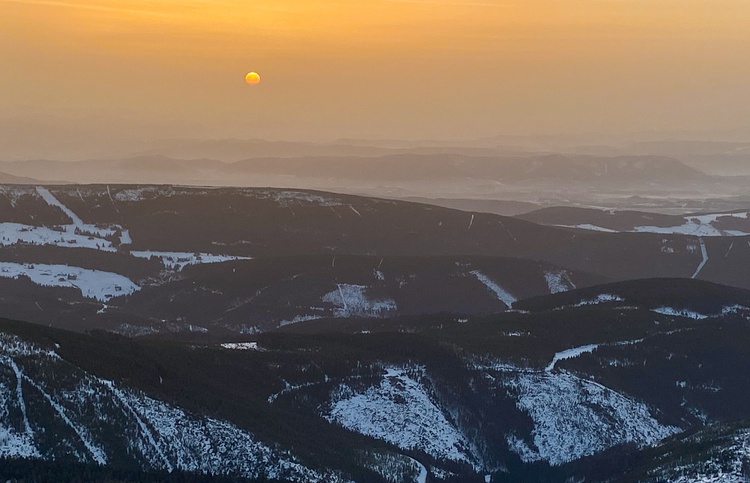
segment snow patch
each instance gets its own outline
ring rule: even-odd
[[[700,236],[745,236],[750,234],[749,232],[738,230],[722,230],[714,226],[718,219],[724,217],[728,217],[748,219],[748,212],[742,212],[738,213],[723,213],[699,215],[686,215],[684,224],[670,227],[644,226],[635,226],[632,231],[638,232],[668,234],[676,234]]]
[[[556,353],[550,363],[545,369],[546,372],[550,372],[554,369],[557,362],[564,360],[575,358],[585,353],[591,353],[599,347],[599,344],[590,344],[569,349]]]
[[[27,342],[15,335],[2,332],[0,332],[0,353],[11,357],[26,356],[37,356],[55,359],[59,359],[59,355],[51,349],[44,349],[38,345]]]
[[[8,222],[1,222],[0,227],[0,244],[5,246],[18,244],[41,245],[53,245],[65,248],[85,248],[113,252],[117,251],[110,241],[96,236],[83,235],[67,228],[74,227],[74,225],[65,226],[55,229]]]
[[[565,292],[576,288],[570,277],[568,272],[565,270],[556,270],[554,271],[545,271],[544,276],[551,294]]]
[[[221,348],[232,350],[237,350],[248,351],[246,350],[258,351],[259,347],[257,342],[243,342],[241,343],[224,343],[220,344]]]
[[[595,305],[603,303],[614,302],[622,302],[625,300],[623,298],[617,295],[611,294],[599,294],[598,296],[592,299],[588,299],[582,300],[578,303],[572,307],[578,307],[591,305]]]
[[[48,393],[36,382],[28,376],[24,376],[24,379],[42,395],[65,423],[68,426],[73,430],[90,454],[94,461],[100,465],[105,465],[107,461],[107,457],[103,448],[94,442],[88,430],[81,424],[74,422],[65,407],[64,407]]]
[[[747,483],[747,475],[744,467],[750,455],[750,429],[741,429],[729,435],[707,453],[706,457],[677,466],[662,467],[650,473],[655,475],[655,480],[677,483]]]
[[[708,316],[697,312],[684,309],[678,309],[671,307],[665,306],[653,309],[650,311],[664,315],[672,316],[676,316],[690,318],[696,320],[700,320],[708,318]]]
[[[618,231],[607,228],[591,224],[578,224],[576,225],[553,225],[558,227],[567,228],[573,228],[594,231],[610,233],[616,233]]]
[[[0,262],[0,277],[16,279],[22,276],[28,277],[31,281],[40,286],[71,287],[78,289],[84,297],[95,299],[102,302],[106,302],[115,297],[132,294],[141,288],[127,278],[119,274],[64,265],[23,264],[8,262]]]
[[[277,191],[272,194],[272,198],[283,207],[288,207],[294,204],[299,204],[306,203],[326,207],[342,206],[343,202],[339,199],[329,196],[320,195],[302,191],[294,191],[288,190],[286,191]]]
[[[154,258],[160,259],[165,268],[172,270],[180,271],[186,267],[191,265],[215,263],[220,263],[229,261],[246,260],[253,259],[249,257],[222,255],[216,255],[205,253],[154,251],[131,251],[130,254],[135,257],[147,259]]]
[[[674,307],[664,306],[650,310],[653,312],[658,313],[663,315],[684,317],[696,320],[701,320],[714,317],[718,317],[743,311],[750,310],[750,308],[742,305],[732,305],[728,306],[724,306],[720,312],[715,314],[705,314],[687,309],[679,309]]]
[[[405,483],[409,482],[420,483],[426,483],[428,472],[425,466],[418,461],[408,456],[401,454],[382,451],[363,451],[362,462],[363,466],[374,471],[384,478],[389,483]]]
[[[316,315],[296,315],[292,320],[287,320],[287,319],[279,321],[279,325],[280,327],[306,321],[317,320],[323,317]]]
[[[491,291],[495,294],[496,298],[501,301],[510,309],[517,300],[512,294],[478,270],[469,272],[473,275]]]
[[[513,434],[506,435],[506,441],[510,450],[518,454],[522,461],[529,462],[541,461],[543,458],[539,453],[539,452],[529,447],[529,445],[522,439]]]
[[[11,396],[12,389],[0,382],[0,420],[7,420],[10,416],[11,412],[15,412],[16,408],[21,412],[23,424],[23,431],[19,432],[12,424],[0,424],[0,457],[40,457],[40,454],[34,443],[34,435],[29,422],[22,386],[23,382],[23,374],[13,359],[2,355],[0,363],[11,367],[16,377],[15,398]]]
[[[132,244],[132,238],[131,238],[129,230],[127,230],[123,229],[120,234],[120,244],[123,245],[128,245]]]
[[[383,299],[370,298],[367,293],[368,287],[362,285],[344,284],[337,284],[337,289],[327,293],[322,298],[323,302],[335,305],[334,316],[339,317],[350,317],[354,316],[369,317],[384,317],[390,312],[397,310],[396,302],[392,299],[387,298]]]
[[[155,334],[160,332],[158,329],[152,326],[146,326],[134,325],[127,323],[122,323],[117,327],[116,332],[120,334],[124,335],[128,337],[137,337],[147,335]]]
[[[679,428],[663,425],[654,419],[646,405],[594,382],[565,373],[546,373],[522,373],[511,376],[506,382],[507,386],[517,397],[517,407],[528,413],[534,423],[532,434],[535,450],[517,442],[510,447],[516,450],[522,459],[529,462],[542,459],[553,465],[560,465],[573,460],[596,453],[619,444],[631,442],[641,447],[652,444],[678,432]]]
[[[73,225],[78,226],[83,226],[84,222],[71,210],[58,200],[50,191],[43,187],[39,186],[35,188],[40,196],[48,205],[57,207],[65,213],[72,221]]]
[[[722,218],[731,218],[748,219],[748,212],[740,212],[736,213],[719,213],[699,215],[690,215],[684,216],[684,224],[665,227],[661,226],[653,226],[647,225],[635,226],[630,230],[623,230],[625,231],[640,233],[675,234],[682,235],[705,236],[713,237],[724,236],[736,237],[750,235],[750,231],[746,230],[723,230],[714,225]],[[624,232],[621,230],[616,230],[592,224],[578,224],[574,225],[553,225],[563,228],[571,228],[608,233],[613,233]]]
[[[168,470],[179,469],[185,471],[257,479],[263,477],[273,480],[304,483],[343,482],[341,475],[330,471],[316,471],[302,465],[288,452],[272,448],[256,440],[252,434],[228,422],[189,413],[180,408],[119,386],[113,382],[95,377],[69,364],[43,348],[21,340],[17,336],[0,333],[0,365],[17,364],[18,371],[0,371],[0,455],[11,457],[33,457],[53,460],[62,456],[54,446],[65,448],[64,456],[83,462],[108,463],[108,453],[117,448],[127,449],[127,457],[144,469]],[[32,439],[14,429],[21,413],[13,396],[16,391],[7,383],[14,373],[21,374],[26,388],[31,388],[24,397],[35,398],[34,411],[28,413],[30,427],[41,428],[53,419],[71,429],[55,435],[53,446],[48,448],[45,438]],[[28,370],[23,372],[22,362]]]
[[[52,245],[64,248],[84,248],[113,252],[117,251],[109,239],[119,233],[120,244],[131,244],[132,240],[129,232],[118,225],[112,225],[105,227],[85,223],[71,210],[57,199],[49,190],[41,186],[36,188],[36,193],[49,205],[58,208],[71,219],[72,224],[56,226],[51,228],[6,222],[0,223],[0,245],[28,244],[33,245]]]
[[[549,365],[545,368],[545,372],[550,372],[554,370],[556,365],[559,361],[575,358],[586,353],[591,353],[600,347],[605,346],[619,346],[632,345],[643,342],[643,339],[636,339],[631,340],[584,345],[564,350],[556,353]]]
[[[118,224],[111,227],[101,227],[91,224],[87,224],[71,210],[56,198],[50,191],[40,186],[36,188],[37,192],[48,205],[56,207],[65,213],[72,221],[72,225],[65,225],[61,226],[69,233],[77,233],[100,238],[113,236],[117,230],[123,229]]]
[[[450,423],[446,416],[430,397],[425,387],[416,380],[408,373],[406,368],[389,367],[379,384],[362,391],[358,391],[343,383],[333,392],[330,411],[324,415],[329,421],[333,421],[350,430],[386,441],[404,450],[420,450],[436,458],[469,463],[476,466],[474,458],[468,450],[469,444],[465,437]]]
[[[127,189],[117,192],[114,196],[114,200],[121,202],[129,202],[140,201],[144,199],[144,194],[146,191],[146,189]]]

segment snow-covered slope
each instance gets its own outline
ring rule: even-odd
[[[517,300],[517,298],[494,281],[478,270],[469,272],[483,284],[501,301],[510,309]]]
[[[494,386],[495,398],[511,397],[519,413],[525,413],[533,423],[531,431],[507,428],[505,439],[509,449],[518,454],[524,462],[545,461],[553,465],[560,465],[628,442],[641,447],[654,444],[680,431],[681,429],[660,423],[646,404],[590,380],[565,372],[546,370],[541,371],[524,369],[504,364],[490,366],[475,366],[476,374]],[[332,392],[328,409],[324,417],[350,430],[386,441],[402,449],[422,451],[439,460],[462,462],[480,472],[486,464],[480,449],[483,439],[492,436],[473,431],[469,437],[451,415],[464,411],[459,409],[449,410],[434,393],[422,368],[407,366],[389,366],[378,383],[363,387],[361,381],[343,382]],[[594,345],[582,348],[570,357],[595,349]],[[520,417],[509,413],[504,416],[510,420]]]
[[[416,460],[410,457],[405,455],[381,451],[369,451],[362,454],[363,466],[374,471],[384,478],[389,483],[426,483],[428,473],[427,468]]]
[[[527,445],[522,438],[509,434],[509,443],[524,461],[544,460],[554,465],[562,464],[603,450],[619,444],[631,442],[641,446],[653,444],[679,431],[678,428],[662,425],[653,416],[646,405],[594,382],[566,373],[521,373],[505,378],[506,387],[516,396],[518,408],[529,414],[535,424],[531,435],[535,449]]]
[[[663,465],[649,471],[649,481],[668,481],[676,483],[744,483],[748,481],[748,461],[750,461],[750,429],[742,428],[718,437],[709,435],[707,439],[704,431],[687,438],[686,443],[694,445],[698,443],[700,448],[705,452],[696,457],[684,457],[676,464]],[[704,443],[705,438],[711,442],[710,446]]]
[[[287,481],[308,482],[342,481],[337,473],[315,471],[302,465],[289,453],[261,443],[250,433],[228,422],[190,413],[180,408],[86,373],[60,358],[53,348],[45,348],[24,341],[14,335],[0,333],[0,456],[74,460],[88,463],[105,464],[115,461],[146,469],[183,470],[214,474],[224,474],[253,478],[263,476]]]
[[[543,273],[551,294],[563,292],[576,288],[576,286],[571,279],[569,273],[564,270],[558,270],[554,271],[547,271]]]
[[[337,289],[327,293],[322,297],[322,302],[329,303],[334,306],[334,316],[339,317],[350,317],[354,316],[375,317],[381,317],[397,309],[396,302],[389,298],[379,299],[369,296],[367,287],[362,285],[346,284],[337,284]]]
[[[470,449],[470,444],[430,395],[428,389],[418,380],[421,368],[388,367],[379,384],[361,391],[343,382],[334,392],[326,418],[354,431],[387,441],[402,449],[422,451],[436,458],[467,463],[476,465],[477,461]]]

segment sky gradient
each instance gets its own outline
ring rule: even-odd
[[[344,138],[470,139],[503,134],[538,134],[651,131],[750,132],[750,3],[746,0],[239,0],[131,0],[0,0],[0,63],[3,67],[0,92],[0,123],[23,122],[41,134],[59,128],[96,132],[103,136],[222,137],[317,140]],[[250,87],[243,80],[247,71],[259,71],[264,82]]]

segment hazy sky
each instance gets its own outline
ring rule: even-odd
[[[475,138],[500,134],[650,131],[750,129],[750,0],[325,0],[0,0],[0,121],[6,129],[5,140],[20,133],[8,130],[11,124],[29,126],[22,134],[30,139],[49,133],[90,131],[102,136],[162,136],[255,137],[279,139],[392,138]],[[252,69],[263,75],[260,86],[246,86],[242,77]]]

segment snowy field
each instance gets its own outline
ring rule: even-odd
[[[137,285],[127,278],[119,274],[64,265],[30,264],[23,264],[7,262],[0,262],[0,277],[16,279],[24,275],[37,285],[55,287],[70,287],[78,289],[84,297],[90,298],[105,302],[115,297],[132,294],[140,289]]]
[[[37,192],[47,204],[58,208],[66,214],[72,221],[72,225],[63,225],[62,228],[71,233],[81,233],[100,238],[109,237],[113,236],[118,230],[123,231],[119,225],[114,225],[111,227],[101,227],[97,225],[84,223],[82,219],[60,201],[50,192],[45,188],[40,186],[36,188]],[[126,230],[121,237],[121,242],[130,238]]]
[[[64,248],[83,248],[117,253],[118,248],[113,241],[119,236],[119,246],[133,244],[129,230],[119,225],[100,226],[86,223],[74,212],[60,201],[46,188],[39,186],[28,194],[37,194],[47,204],[60,210],[71,220],[71,224],[49,227],[7,222],[0,222],[0,246],[24,245],[53,246]],[[115,297],[132,294],[140,288],[127,277],[115,273],[63,265],[50,265],[42,264],[1,262],[0,267],[0,277],[14,279],[25,276],[40,286],[69,287],[77,288],[86,297],[105,302]],[[250,258],[202,253],[155,251],[132,251],[129,255],[140,258],[157,257],[167,269],[179,271],[187,266],[206,263],[217,263]],[[129,192],[124,197],[129,200],[140,199],[141,192]]]
[[[6,222],[0,222],[0,245],[8,246],[17,244],[40,245],[52,245],[65,248],[85,248],[113,252],[118,250],[109,239],[119,234],[119,245],[132,245],[132,238],[128,230],[119,225],[100,226],[86,223],[75,213],[60,201],[46,188],[40,186],[36,188],[36,193],[49,205],[59,209],[70,218],[72,223],[53,227],[37,226]],[[216,263],[250,258],[202,253],[158,251],[132,251],[130,255],[141,258],[159,257],[166,268],[179,271],[189,265],[205,263]],[[138,200],[141,195],[139,190],[131,190],[123,196],[128,200]]]
[[[54,246],[65,248],[84,248],[112,252],[117,251],[111,240],[119,231],[119,240],[121,245],[133,243],[129,232],[118,225],[113,225],[104,227],[86,223],[45,188],[40,186],[36,188],[36,193],[48,204],[59,209],[70,218],[72,223],[53,227],[37,226],[6,222],[0,222],[0,245],[6,246],[20,244]]]
[[[749,212],[738,212],[734,213],[719,213],[699,215],[688,215],[684,217],[684,224],[666,227],[644,225],[642,226],[635,226],[630,230],[624,230],[630,232],[644,233],[675,234],[713,237],[728,236],[733,237],[750,235],[750,229],[746,230],[725,230],[721,229],[716,226],[717,222],[722,218],[735,218],[747,220]],[[578,224],[576,225],[554,225],[567,228],[574,228],[592,231],[615,233],[619,231],[591,224]]]
[[[6,222],[0,222],[0,244],[6,246],[19,244],[36,245],[52,245],[64,248],[86,248],[112,252],[117,250],[110,241],[96,236],[78,234],[69,228],[75,225],[62,226],[57,229]]]
[[[679,234],[701,236],[745,236],[750,234],[750,232],[739,230],[722,230],[713,225],[721,218],[733,218],[748,219],[748,212],[740,212],[738,213],[726,213],[685,216],[685,224],[671,227],[639,226],[635,227],[633,231],[640,232],[671,234]]]

